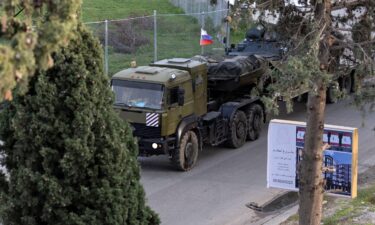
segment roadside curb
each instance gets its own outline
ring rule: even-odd
[[[268,216],[252,224],[255,225],[278,225],[283,222],[287,220],[290,216],[296,214],[298,211],[298,203],[297,203],[292,206],[292,207],[285,210],[281,210],[281,211],[274,214]]]

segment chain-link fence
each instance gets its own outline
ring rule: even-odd
[[[222,10],[185,14],[159,14],[155,11],[153,15],[117,20],[109,20],[97,22],[90,22],[86,24],[100,40],[104,49],[105,70],[110,76],[124,68],[130,67],[132,61],[134,61],[139,65],[146,65],[156,60],[175,57],[191,57],[195,55],[207,55],[213,57],[223,56],[225,47],[223,41],[227,34],[227,24],[223,21],[228,12],[226,9]],[[204,28],[213,38],[214,44],[203,47],[199,45],[201,28]]]
[[[202,13],[203,12],[225,11],[226,12],[228,8],[228,0],[217,0],[215,4],[211,4],[210,1],[206,0],[170,0],[171,3],[176,6],[183,9],[185,13],[190,14],[194,16],[198,19],[201,20],[201,19],[198,14]],[[216,26],[220,26],[222,22],[223,17],[219,14],[214,14],[207,15],[212,21],[212,23]]]

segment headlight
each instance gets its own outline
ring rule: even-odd
[[[158,148],[158,144],[157,143],[153,143],[152,146],[153,149],[157,149]]]

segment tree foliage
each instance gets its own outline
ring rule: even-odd
[[[290,110],[292,101],[296,88],[308,90],[307,117],[307,126],[303,158],[299,172],[300,176],[300,205],[299,214],[300,224],[319,224],[322,213],[322,196],[324,183],[322,176],[322,162],[324,146],[322,140],[324,125],[324,114],[326,99],[326,91],[347,79],[353,79],[356,87],[349,87],[350,91],[356,91],[355,102],[359,104],[372,102],[372,109],[374,108],[375,90],[374,72],[375,68],[374,58],[375,41],[374,37],[375,31],[375,0],[344,0],[340,1],[322,0],[239,0],[240,3],[245,3],[253,8],[253,12],[258,12],[260,21],[266,21],[273,17],[277,23],[273,25],[268,24],[265,28],[275,31],[280,34],[280,39],[287,43],[288,51],[280,65],[276,66],[271,76],[272,83],[268,86],[270,93],[275,94],[268,98],[264,99],[268,108],[277,110],[278,106],[275,101],[279,95],[286,97]],[[345,93],[342,87],[341,96]]]
[[[66,44],[71,37],[72,31],[77,24],[77,13],[81,4],[81,0],[36,0],[32,1],[16,0],[5,0],[0,2],[0,10],[1,14],[0,31],[0,101],[4,99],[12,99],[11,91],[19,82],[24,90],[26,89],[29,77],[37,68],[43,70],[52,66],[53,62],[51,54],[61,46]]]
[[[63,48],[53,55],[55,65],[45,72],[40,70],[31,78],[29,88],[25,95],[19,95],[17,89],[15,99],[7,104],[1,115],[0,126],[0,139],[4,141],[4,145],[0,147],[0,153],[4,158],[4,163],[9,173],[9,177],[0,174],[2,188],[0,214],[4,225],[26,224],[31,225],[56,224],[95,224],[99,225],[110,224],[158,224],[160,219],[145,204],[144,191],[139,181],[140,177],[137,159],[137,147],[129,126],[117,116],[112,107],[113,95],[108,86],[109,82],[103,71],[101,46],[85,28],[79,25],[68,47]]]
[[[355,72],[355,79],[356,103],[360,100],[367,102],[374,97],[373,85],[363,85],[369,81],[373,81],[372,76],[374,75],[375,43],[374,37],[375,31],[374,17],[375,1],[365,0],[335,1],[330,2],[330,14],[327,25],[323,26],[316,18],[316,4],[329,1],[311,1],[301,0],[297,1],[285,0],[239,0],[237,5],[245,4],[251,7],[250,11],[259,15],[258,20],[262,25],[266,24],[266,29],[277,32],[281,40],[288,44],[288,51],[284,59],[283,73],[274,70],[272,79],[279,81],[269,87],[271,91],[281,93],[285,98],[290,100],[295,93],[292,87],[301,86],[306,87],[312,91],[317,89],[314,85],[317,76],[322,77],[326,85],[330,85],[342,74]],[[319,55],[322,42],[322,38],[327,41],[324,48],[329,48],[328,54],[324,55],[327,66],[318,61],[312,69],[312,64]],[[264,99],[271,110],[277,112],[277,104],[271,99]],[[346,94],[338,90],[335,94],[342,97]],[[287,101],[290,111],[293,101]],[[272,17],[276,24],[267,23]],[[309,76],[310,73],[317,73],[313,76]],[[279,76],[283,74],[288,74],[288,76]]]

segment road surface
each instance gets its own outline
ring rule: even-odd
[[[255,202],[263,204],[282,192],[281,190],[266,188],[267,123],[265,125],[260,138],[256,141],[247,143],[239,149],[228,149],[221,147],[205,147],[199,156],[198,164],[192,171],[186,172],[174,171],[169,162],[168,158],[163,156],[144,158],[139,159],[142,169],[141,180],[144,186],[148,200],[148,204],[160,215],[162,224],[169,225],[222,225],[263,224],[265,215],[257,214],[245,206],[248,202]],[[375,133],[373,129],[375,125],[375,114],[369,115],[363,120],[362,114],[353,107],[349,105],[348,101],[343,101],[337,104],[327,105],[326,112],[326,123],[345,126],[359,127],[359,170],[362,171],[375,163]],[[290,114],[282,113],[274,118],[304,121],[306,117],[304,105],[300,103],[294,106],[294,112]]]

